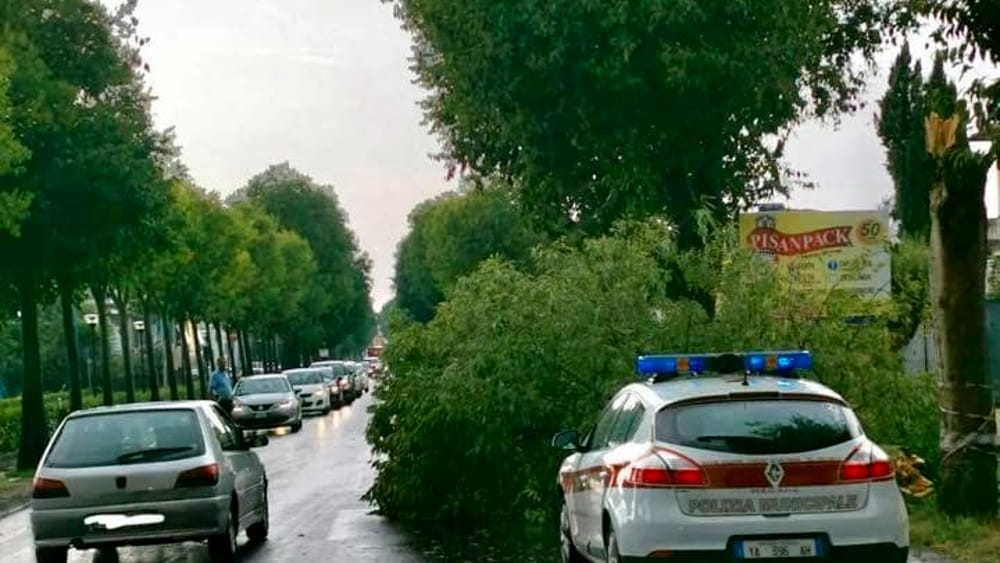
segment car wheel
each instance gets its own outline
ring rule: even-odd
[[[568,508],[564,502],[560,514],[560,554],[562,563],[585,563],[585,560],[573,543],[571,535]]]
[[[606,542],[606,551],[607,555],[606,559],[607,563],[621,563],[622,559],[619,551],[616,534],[613,530],[609,530]]]
[[[35,556],[37,563],[66,563],[68,556],[68,547],[35,547]]]
[[[267,485],[265,481],[264,490],[264,501],[261,520],[248,527],[246,531],[247,535],[251,542],[258,543],[262,543],[266,541],[269,533],[269,517],[268,494]]]
[[[301,420],[302,419],[299,419],[291,425],[291,433],[295,433],[299,432],[302,428],[303,424]]]
[[[324,416],[329,414],[330,413],[332,409],[329,400],[321,412]]]
[[[213,563],[234,563],[237,545],[238,525],[238,520],[235,511],[231,511],[228,519],[227,530],[223,533],[211,536],[208,540],[208,545],[210,557]]]

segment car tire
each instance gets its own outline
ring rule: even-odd
[[[560,536],[560,558],[561,563],[586,563],[585,559],[575,546],[572,540],[569,525],[568,507],[563,502],[560,515],[560,526],[559,530]]]
[[[264,490],[264,497],[263,514],[261,520],[248,527],[246,531],[248,537],[250,541],[256,544],[264,543],[267,539],[269,532],[269,515],[268,492],[267,485],[265,481]]]
[[[330,403],[328,402],[324,407],[322,411],[321,411],[324,416],[329,414],[330,413],[332,409]]]
[[[606,563],[621,563],[622,559],[620,553],[615,532],[612,528],[608,533],[606,541]]]
[[[301,418],[291,425],[291,432],[293,433],[297,433],[302,429],[303,425]]]
[[[35,547],[35,558],[38,563],[66,563],[68,556],[68,547]]]
[[[223,533],[214,535],[208,538],[208,549],[211,561],[214,563],[234,563],[236,558],[236,550],[238,531],[238,520],[234,509],[230,513],[227,523],[227,530]]]

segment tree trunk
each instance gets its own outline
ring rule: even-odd
[[[996,454],[984,446],[994,440],[996,430],[992,410],[992,390],[987,371],[985,307],[986,214],[983,200],[988,164],[980,164],[967,147],[958,146],[939,156],[939,174],[931,193],[931,293],[940,352],[941,450],[940,483],[937,492],[939,508],[948,515],[996,516],[998,507]]]
[[[239,378],[234,351],[233,341],[231,333],[227,329],[226,335],[226,339],[227,347],[230,360],[230,368],[232,375],[234,385]]]
[[[167,315],[163,315],[161,321],[164,332],[164,340],[165,360],[167,375],[167,381],[170,395],[170,399],[175,401],[179,399],[178,387],[173,354],[172,336],[174,328]]]
[[[125,384],[126,402],[129,403],[135,402],[135,384],[131,361],[130,320],[128,312],[128,299],[120,292],[115,292],[115,303],[119,313],[118,317],[118,321],[122,352],[124,379]]]
[[[142,334],[145,339],[145,355],[147,383],[149,387],[150,397],[151,401],[160,401],[160,381],[157,372],[154,357],[153,325],[151,321],[150,306],[148,301],[143,301],[142,306],[143,320],[145,329]]]
[[[187,397],[190,400],[195,400],[195,395],[191,367],[190,354],[187,337],[187,320],[185,319],[180,322],[180,331],[182,358],[181,362]]]
[[[208,369],[206,373],[206,377],[214,371],[216,355],[214,351],[212,333],[212,327],[210,322],[206,322],[206,358]]]
[[[200,398],[205,400],[208,396],[206,386],[206,381],[211,369],[206,370],[200,342],[200,331],[197,321],[192,321],[194,336],[194,346],[195,356],[197,360],[197,366]]]
[[[241,355],[244,359],[244,366],[243,375],[246,377],[253,375],[253,362],[251,350],[249,346],[247,336],[245,331],[240,331],[239,334]]]
[[[109,329],[107,315],[107,289],[97,285],[91,285],[91,293],[94,298],[98,314],[100,338],[102,387],[102,398],[104,406],[109,406],[113,405],[113,390],[111,372],[111,357],[109,335]]]
[[[226,350],[223,339],[221,330],[220,323],[216,322],[214,325],[215,332],[218,344],[218,355],[221,357],[225,356]],[[230,357],[230,363],[232,360]]]
[[[59,282],[59,288],[61,311],[67,351],[69,372],[70,412],[82,409],[81,375],[80,368],[80,355],[72,289],[67,282]]]
[[[34,280],[22,279],[18,286],[20,300],[23,362],[24,377],[21,401],[21,434],[17,462],[18,469],[24,471],[31,470],[35,468],[47,445],[48,436],[44,404],[38,329],[37,291]]]

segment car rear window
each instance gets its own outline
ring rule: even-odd
[[[178,460],[202,455],[206,451],[198,415],[192,410],[188,409],[135,411],[80,416],[68,419],[57,436],[45,463],[46,467],[61,468],[80,468]]]
[[[836,403],[818,400],[769,399],[765,400],[728,400],[716,402],[669,406],[657,413],[655,434],[659,441],[693,448],[739,454],[784,454],[805,452],[826,448],[851,440],[862,433],[855,416],[848,408]]]
[[[291,392],[291,388],[285,378],[271,377],[269,378],[245,378],[240,380],[233,392],[238,396],[242,395]]]

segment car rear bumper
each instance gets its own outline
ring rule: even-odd
[[[32,510],[30,517],[36,547],[54,547],[71,546],[81,548],[91,546],[130,545],[148,543],[162,543],[187,540],[199,540],[226,530],[230,499],[228,495],[223,496],[180,500],[78,508]],[[84,524],[84,518],[100,514],[155,514],[164,516],[163,523],[110,530],[96,530]]]
[[[846,546],[834,548],[830,554],[822,558],[792,559],[782,559],[781,561],[791,563],[818,563],[828,561],[848,561],[890,563],[896,563],[906,561],[909,548],[896,546],[895,544],[872,544],[856,546]],[[669,557],[649,557],[623,556],[622,563],[662,563],[666,561],[673,563],[732,563],[736,561],[753,561],[749,560],[734,559],[731,551],[671,551]]]
[[[692,517],[682,513],[672,492],[664,491],[634,496],[631,502],[611,502],[614,509],[610,510],[622,556],[645,558],[653,553],[665,551],[724,555],[732,553],[734,542],[743,539],[810,536],[821,539],[831,553],[873,550],[877,552],[907,548],[909,544],[909,527],[905,504],[894,482],[871,484],[867,502],[861,510],[846,512],[797,514],[781,516],[726,516]]]

